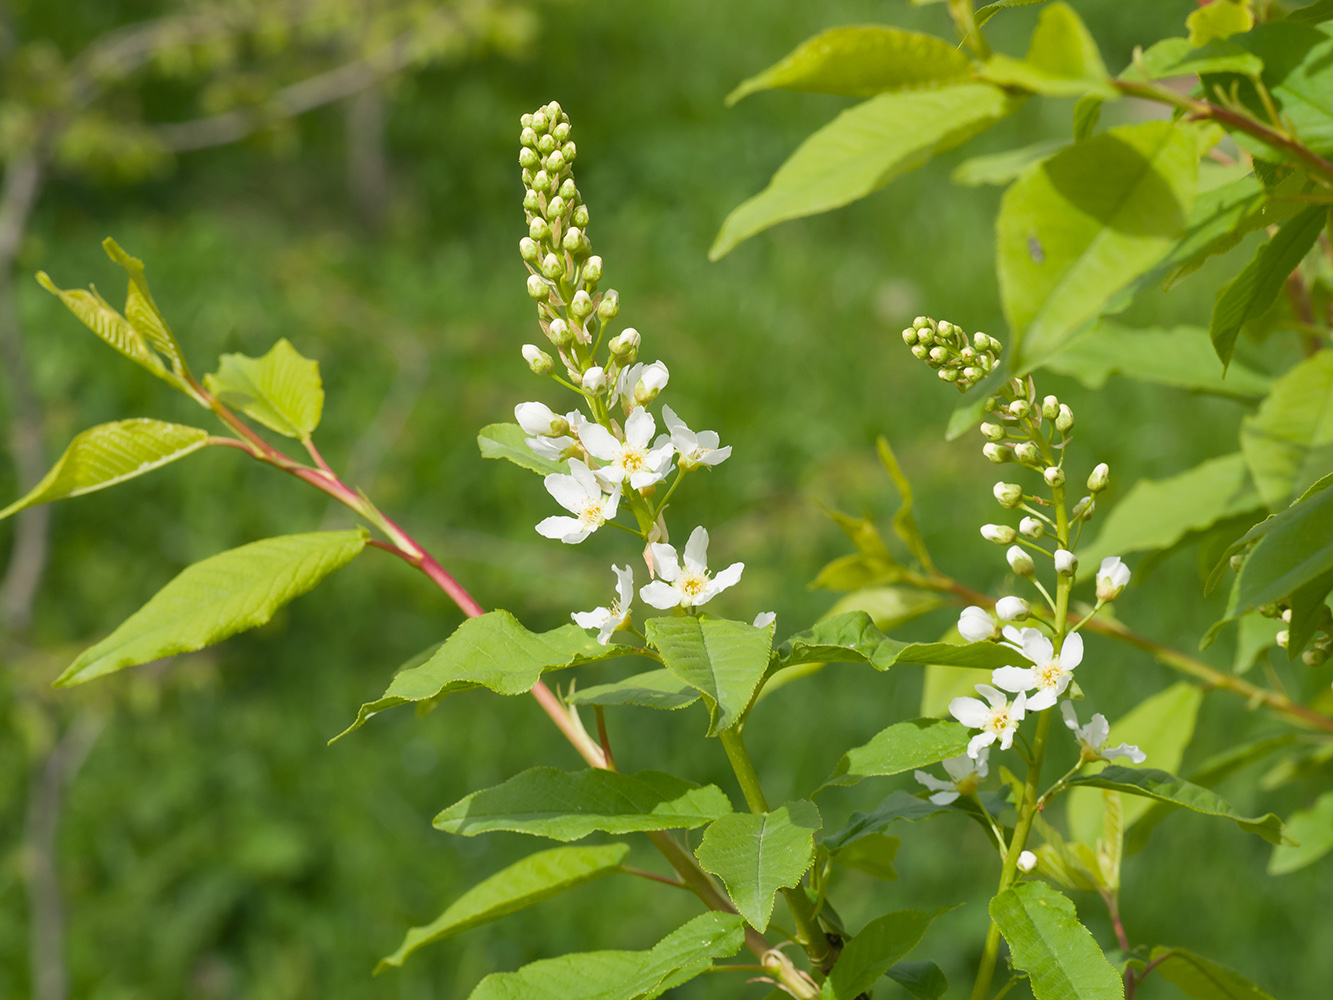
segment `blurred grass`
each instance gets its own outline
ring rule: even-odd
[[[433,70],[397,88],[389,134],[397,188],[388,233],[375,239],[352,225],[343,186],[341,121],[333,111],[303,122],[299,148],[276,160],[251,147],[186,158],[173,176],[133,190],[57,184],[44,200],[22,261],[65,285],[120,286],[97,244],[108,233],[147,262],[156,296],[202,372],[221,351],[262,352],[280,335],[320,360],[329,399],[321,446],[336,468],[417,364],[427,373],[369,488],[382,506],[426,542],[487,606],[509,607],[536,629],[603,600],[624,545],[605,531],[577,549],[550,545],[530,529],[551,507],[532,475],[478,458],[473,435],[527,397],[562,403],[523,367],[517,346],[537,337],[515,244],[523,232],[515,151],[518,115],[554,97],[572,114],[592,240],[622,301],[621,317],[671,369],[670,405],[736,447],[731,462],[691,481],[676,507],[675,530],[708,524],[716,560],[745,559],[746,577],[715,609],[736,617],[777,610],[780,636],[805,626],[833,601],[804,585],[846,543],[813,501],[887,518],[897,503],[872,451],[875,435],[887,434],[915,485],[922,528],[940,566],[980,589],[1004,586],[1004,563],[975,529],[994,516],[991,468],[974,440],[941,441],[955,395],[911,364],[896,331],[920,311],[1004,335],[993,276],[991,227],[999,190],[951,188],[947,171],[964,156],[1068,133],[1069,106],[1034,102],[994,133],[849,209],[779,227],[711,266],[704,255],[721,218],[844,102],[805,94],[761,94],[726,112],[720,98],[739,80],[827,25],[884,19],[944,31],[941,9],[863,1],[560,5],[546,6],[537,57]],[[647,946],[695,911],[692,898],[649,883],[604,881],[416,955],[403,970],[370,980],[372,964],[462,889],[536,845],[515,835],[453,840],[430,829],[430,816],[463,794],[540,762],[577,765],[529,700],[460,694],[423,719],[402,708],[328,749],[323,746],[409,655],[449,633],[459,615],[403,565],[373,551],[260,631],[160,670],[111,679],[121,705],[69,795],[60,844],[69,915],[69,965],[77,998],[462,997],[484,973],[570,950]],[[269,534],[313,529],[327,514],[322,498],[229,452],[202,454],[145,479],[55,508],[56,550],[39,609],[35,646],[64,653],[106,632],[190,560]],[[1268,879],[1266,845],[1198,817],[1175,816],[1126,867],[1123,910],[1135,941],[1186,945],[1242,970],[1279,997],[1323,997],[1333,967],[1327,878]],[[912,668],[874,677],[844,665],[774,694],[746,733],[774,801],[808,795],[845,749],[917,709],[921,680]],[[1137,477],[1166,475],[1233,448],[1240,406],[1113,380],[1099,393],[1043,377],[1079,414],[1079,465],[1112,464],[1112,503]],[[947,821],[903,829],[897,884],[846,877],[839,904],[854,926],[883,909],[968,903],[932,931],[918,957],[939,957],[959,990],[979,946],[994,863],[976,829]],[[20,301],[54,455],[83,426],[128,415],[195,421],[188,404],[96,343],[33,283]],[[734,790],[724,759],[696,713],[623,712],[608,720],[622,768],[665,767]],[[1116,608],[1137,629],[1188,650],[1217,614],[1188,553],[1170,559]],[[21,844],[25,780],[11,772],[0,788],[0,995],[29,992]],[[1142,656],[1093,641],[1080,683],[1111,718],[1175,678]],[[1174,32],[1192,4],[1080,3],[1116,69],[1134,44]],[[1165,296],[1152,291],[1127,314],[1131,322],[1203,321],[1231,258]],[[13,760],[34,744],[31,686],[61,659],[36,655],[11,670],[0,747]],[[1212,695],[1186,765],[1272,724]],[[875,781],[820,796],[827,830],[907,781]],[[763,996],[763,988],[711,976],[681,996]],[[1020,51],[1031,11],[992,21],[999,46]],[[934,639],[951,618],[941,611],[902,632]],[[1252,775],[1223,786],[1243,809],[1254,804]],[[1080,912],[1109,941],[1097,901],[1082,898]],[[1264,801],[1284,811],[1303,801],[1297,786]],[[1144,1000],[1175,993],[1151,979]]]

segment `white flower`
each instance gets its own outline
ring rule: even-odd
[[[1096,760],[1110,760],[1117,757],[1124,757],[1136,764],[1142,764],[1146,759],[1146,755],[1136,746],[1123,743],[1115,747],[1103,749],[1103,745],[1109,735],[1109,725],[1105,717],[1099,713],[1093,715],[1087,726],[1079,726],[1077,715],[1072,702],[1066,701],[1061,706],[1061,712],[1067,727],[1073,731],[1079,743],[1083,756]]]
[[[713,431],[693,432],[670,407],[664,404],[662,408],[663,419],[670,434],[671,443],[680,456],[679,463],[682,469],[690,469],[700,465],[716,466],[731,456],[732,446],[719,447],[719,435]]]
[[[584,390],[589,393],[596,395],[600,394],[607,386],[607,377],[604,368],[597,365],[586,370],[582,376],[581,383]]]
[[[655,428],[654,418],[643,407],[633,409],[626,421],[624,430],[625,440],[620,442],[605,427],[591,422],[581,429],[580,439],[589,454],[608,464],[596,470],[597,477],[608,486],[629,480],[631,487],[640,489],[660,481],[668,471],[673,452],[671,444],[663,437],[650,448]]]
[[[975,760],[966,754],[947,759],[942,763],[951,780],[941,780],[922,770],[916,770],[913,775],[917,781],[935,793],[929,796],[929,801],[938,805],[947,805],[955,801],[964,793],[969,794],[975,790],[977,782],[987,777],[989,748],[982,748]]]
[[[651,402],[669,382],[669,371],[662,362],[657,361],[650,364],[638,363],[622,371],[618,377],[615,389],[615,395],[626,409]]]
[[[1022,872],[1027,873],[1032,871],[1037,866],[1037,856],[1031,851],[1023,849],[1017,861],[1017,868]]]
[[[1006,596],[998,600],[995,607],[997,615],[1001,620],[1009,622],[1028,617],[1030,610],[1030,604],[1025,600],[1015,596]]]
[[[1034,540],[1039,539],[1044,536],[1045,530],[1044,526],[1041,521],[1036,518],[1030,516],[1026,516],[1021,519],[1019,526],[1019,531],[1025,536]]]
[[[603,645],[607,645],[612,634],[623,626],[630,616],[630,607],[633,597],[633,573],[630,564],[622,568],[612,565],[617,581],[617,597],[609,607],[598,607],[590,612],[572,613],[571,617],[580,628],[588,629],[599,628],[598,642]]]
[[[754,628],[763,629],[774,623],[776,616],[774,612],[762,612],[757,615],[752,624]]]
[[[1057,548],[1054,554],[1054,561],[1057,574],[1067,575],[1072,575],[1077,571],[1078,561],[1076,556],[1068,550],[1061,548]]]
[[[737,561],[711,578],[706,565],[708,541],[708,532],[700,525],[690,535],[684,551],[683,566],[679,560],[675,548],[668,544],[652,543],[650,547],[658,579],[640,589],[640,598],[655,608],[666,610],[677,607],[690,608],[702,606],[718,594],[738,582],[743,570],[743,563]]]
[[[989,705],[976,698],[966,697],[955,698],[950,702],[949,712],[966,727],[982,730],[969,743],[966,754],[976,760],[982,749],[998,741],[1002,750],[1010,749],[1019,722],[1024,718],[1026,710],[1026,696],[1022,692],[1011,704],[1002,693],[989,685],[978,684],[975,689],[985,697]]]
[[[615,517],[622,490],[618,484],[608,496],[604,496],[601,487],[593,473],[584,463],[576,459],[569,459],[570,475],[550,474],[544,478],[544,485],[558,503],[576,516],[550,516],[536,525],[536,530],[545,537],[560,540],[568,545],[580,543],[607,521]]]
[[[1021,654],[1035,665],[1027,668],[1008,666],[992,671],[992,681],[997,687],[1010,692],[1023,692],[1035,689],[1038,693],[1027,701],[1027,709],[1038,712],[1053,706],[1072,681],[1072,671],[1080,664],[1083,654],[1082,636],[1075,632],[1066,636],[1060,654],[1055,653],[1053,643],[1037,628],[1025,628],[1020,631]]]
[[[527,435],[541,437],[558,437],[566,434],[568,430],[568,421],[553,412],[546,404],[538,402],[525,402],[517,405],[514,410],[516,421]]]
[[[996,624],[989,613],[984,609],[978,606],[968,606],[961,612],[957,627],[960,634],[967,642],[977,642],[992,639],[996,634]]]
[[[1111,556],[1103,559],[1096,575],[1096,595],[1099,602],[1113,601],[1118,597],[1130,580],[1131,572],[1118,556]]]
[[[562,462],[578,454],[579,446],[577,438],[588,421],[581,412],[575,410],[566,414],[564,418],[568,432],[556,437],[537,436],[526,438],[525,442],[532,451],[539,456],[555,462]]]

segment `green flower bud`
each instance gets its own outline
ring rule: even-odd
[[[521,172],[521,179],[523,184],[526,188],[530,189],[534,180],[534,172],[526,168],[523,168]]]
[[[587,291],[581,289],[575,293],[571,303],[571,309],[576,317],[583,319],[590,315],[593,311],[593,305],[590,296]]]
[[[597,311],[599,318],[605,322],[615,318],[619,311],[619,301],[618,292],[610,288],[603,296],[598,306]]]
[[[526,113],[522,115],[520,120],[522,128],[531,128],[533,116],[531,113]]]
[[[540,110],[532,115],[531,126],[537,134],[543,134],[547,132],[549,123],[546,114]]]
[[[534,218],[529,225],[529,238],[540,243],[549,240],[551,236],[551,229],[548,223],[544,219],[538,218]]]
[[[534,216],[540,214],[540,198],[537,192],[529,189],[525,194],[523,201],[523,205],[526,211]]]
[[[558,123],[563,119],[563,112],[559,103],[555,101],[551,101],[544,109],[553,126]]]
[[[573,334],[565,320],[557,317],[549,323],[548,338],[558,347],[565,347],[573,341]]]
[[[921,344],[917,344],[911,348],[911,353],[920,360],[925,361],[929,358],[929,351],[927,347]]]
[[[915,328],[909,327],[902,330],[902,338],[905,344],[910,347],[917,343],[918,333]]]
[[[534,263],[540,258],[540,248],[537,242],[533,239],[529,237],[525,237],[520,240],[520,254],[523,260]]]
[[[1091,493],[1095,494],[1106,489],[1109,482],[1109,466],[1105,463],[1099,463],[1094,469],[1088,478],[1087,483],[1087,487]]]
[[[544,165],[547,170],[557,174],[565,168],[565,162],[563,156],[559,150],[554,150],[546,157]]]
[[[520,150],[519,162],[522,167],[530,169],[536,169],[542,161],[535,151],[530,148],[525,147]]]
[[[1076,520],[1090,520],[1095,510],[1095,502],[1091,496],[1086,496],[1077,502],[1072,511],[1071,516]]]
[[[534,190],[541,192],[547,192],[551,189],[552,181],[548,173],[544,170],[539,170],[533,177],[531,185]]]
[[[1005,434],[1004,428],[996,424],[987,422],[983,422],[980,426],[980,430],[984,437],[993,442],[999,442],[1004,440]]]
[[[1035,466],[1039,463],[1041,458],[1040,453],[1035,443],[1028,441],[1024,441],[1014,446],[1014,452],[1015,456],[1020,463],[1029,466]]]
[[[1239,573],[1244,564],[1246,553],[1236,553],[1231,556],[1229,560],[1230,568],[1235,572]]]
[[[563,216],[566,205],[564,199],[557,195],[549,199],[545,215],[547,219],[552,221]]]
[[[603,272],[603,263],[600,256],[590,256],[583,266],[583,274],[584,280],[595,284],[601,280]]]
[[[931,329],[933,325],[932,321],[928,318],[923,316],[919,316],[914,319],[912,326],[919,331],[922,330]]]
[[[1043,400],[1041,411],[1043,417],[1049,420],[1055,420],[1058,415],[1059,409],[1059,401],[1057,397],[1053,395],[1046,395]]]
[[[946,347],[942,346],[932,347],[929,353],[929,357],[933,361],[941,363],[948,359],[950,353]]]
[[[1006,559],[1011,568],[1017,575],[1027,578],[1033,577],[1035,573],[1035,566],[1030,554],[1020,546],[1014,544],[1006,552]]]
[[[1011,526],[991,524],[981,526],[980,532],[984,539],[999,544],[1008,545],[1014,542],[1016,538],[1016,532]]]
[[[537,275],[529,275],[527,282],[527,291],[530,297],[538,301],[545,301],[549,298],[550,292],[550,287],[547,282]]]
[[[938,377],[947,382],[955,382],[959,379],[960,375],[958,370],[953,368],[942,368],[938,373]]]
[[[567,141],[571,133],[571,126],[568,121],[562,121],[550,131],[557,141],[562,143]]]
[[[1011,416],[1020,419],[1027,417],[1030,412],[1030,405],[1027,400],[1021,398],[1011,402],[1008,406],[1008,411]]]
[[[1012,460],[1013,456],[1011,449],[1006,446],[994,442],[990,442],[983,446],[983,455],[990,461],[996,464],[1002,464]]]
[[[536,149],[543,157],[547,157],[555,151],[557,147],[556,141],[550,134],[540,136],[537,142]]]
[[[528,149],[534,149],[537,143],[538,139],[536,132],[528,125],[523,128],[520,137],[520,142],[522,146]],[[531,121],[531,115],[525,116]]]
[[[582,228],[586,229],[589,223],[589,213],[586,205],[578,205],[573,211],[571,218],[573,225]]]
[[[553,281],[559,281],[564,275],[564,265],[560,258],[553,253],[548,253],[541,263],[541,271],[545,276]]]
[[[1074,416],[1069,406],[1063,403],[1059,404],[1058,411],[1055,421],[1057,429],[1062,433],[1067,435],[1074,425]]]
[[[578,201],[578,192],[575,184],[572,178],[566,178],[561,185],[558,193],[567,202],[572,204]]]
[[[628,328],[619,335],[613,338],[609,343],[609,351],[625,364],[631,363],[637,355],[641,342],[640,334],[633,328]]]
[[[566,142],[561,146],[560,150],[566,163],[573,163],[577,154],[577,149],[575,143],[571,142]]]
[[[997,501],[1004,507],[1008,509],[1015,509],[1021,504],[1023,496],[1022,488],[1018,484],[999,482],[993,488],[993,493]]]
[[[1056,466],[1046,467],[1043,473],[1043,478],[1048,486],[1055,488],[1064,485],[1065,477],[1062,468]]]
[[[582,231],[576,227],[571,227],[565,233],[562,239],[562,244],[563,248],[572,254],[578,252],[582,247],[584,239]]]
[[[1329,654],[1327,650],[1317,646],[1313,646],[1304,651],[1302,655],[1302,660],[1307,666],[1314,667],[1320,666],[1327,661]]]
[[[533,344],[525,344],[522,348],[522,353],[530,368],[534,373],[540,375],[549,374],[553,369],[553,360],[550,355],[543,351]]]
[[[975,367],[969,366],[962,369],[962,380],[964,380],[970,385],[974,383],[984,376],[985,372]]]

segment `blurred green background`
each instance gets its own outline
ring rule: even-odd
[[[200,372],[223,350],[260,354],[282,335],[320,362],[328,397],[320,445],[490,607],[507,607],[536,629],[607,600],[611,562],[631,557],[617,532],[602,532],[577,549],[546,542],[531,527],[553,507],[533,475],[479,458],[473,436],[526,398],[565,403],[519,359],[518,345],[538,338],[516,244],[523,231],[516,147],[519,114],[557,98],[572,117],[593,243],[650,360],[660,356],[673,372],[667,400],[695,427],[716,428],[735,455],[710,475],[693,478],[675,506],[675,531],[707,524],[715,562],[746,561],[745,579],[715,609],[738,619],[775,609],[780,637],[805,627],[835,600],[806,583],[848,544],[818,503],[887,518],[897,501],[873,454],[876,434],[888,435],[917,491],[919,520],[938,563],[975,587],[1000,592],[1006,566],[976,527],[995,516],[980,440],[942,441],[955,394],[911,362],[897,331],[922,311],[1004,336],[991,259],[997,188],[954,188],[947,171],[965,156],[1069,134],[1071,103],[1036,101],[985,138],[845,210],[779,227],[711,266],[705,252],[726,211],[761,186],[791,148],[847,102],[806,95],[766,93],[724,110],[728,89],[824,26],[881,20],[948,33],[942,7],[913,8],[898,0],[676,0],[629,4],[588,0],[537,5],[536,33],[525,49],[444,63],[387,88],[390,196],[379,227],[358,223],[347,181],[348,136],[340,106],[307,115],[278,143],[258,141],[191,155],[136,186],[57,176],[43,197],[19,256],[19,306],[51,457],[85,426],[130,415],[198,422],[190,403],[100,345],[27,276],[43,268],[64,288],[95,282],[117,300],[122,280],[97,245],[108,234],[146,262],[156,296]],[[460,616],[422,577],[373,550],[263,628],[212,650],[56,695],[44,687],[83,645],[102,636],[191,560],[270,535],[341,523],[317,493],[221,448],[107,492],[54,508],[54,552],[29,634],[5,637],[0,711],[0,996],[32,996],[29,900],[32,816],[49,750],[73,718],[96,740],[61,804],[57,846],[71,998],[462,998],[484,973],[571,950],[647,947],[696,911],[693,897],[642,880],[605,880],[417,954],[400,970],[370,979],[373,963],[464,888],[537,846],[516,834],[453,840],[429,826],[439,808],[536,763],[578,766],[531,699],[461,694],[422,718],[400,708],[326,748],[404,659],[452,631]],[[1330,861],[1287,880],[1266,877],[1267,844],[1198,817],[1175,815],[1126,866],[1123,911],[1135,943],[1183,945],[1238,968],[1280,998],[1325,997],[1333,975]],[[892,721],[917,715],[922,680],[914,667],[883,676],[845,666],[782,689],[758,708],[746,735],[774,801],[809,794],[841,754]],[[1139,477],[1166,475],[1233,448],[1242,405],[1113,379],[1097,394],[1050,375],[1040,383],[1076,408],[1079,464],[1111,463],[1111,503]],[[975,827],[946,819],[903,829],[896,884],[849,876],[834,889],[853,927],[883,910],[968,904],[937,923],[915,956],[938,959],[960,991],[979,950],[996,862]],[[608,719],[622,768],[664,767],[736,791],[724,757],[695,708],[671,715],[625,708]],[[1203,597],[1192,552],[1173,557],[1127,593],[1116,611],[1136,629],[1190,651],[1221,605]],[[154,13],[140,0],[12,4],[14,33],[75,50],[95,33]],[[1193,0],[1077,2],[1115,71],[1135,45],[1178,33]],[[1078,680],[1111,718],[1175,679],[1146,657],[1094,639]],[[1204,322],[1226,260],[1166,296],[1152,290],[1126,314],[1130,323]],[[1207,698],[1187,765],[1274,724],[1217,694]],[[827,830],[911,780],[882,779],[820,796]],[[718,975],[678,991],[689,997],[763,996],[765,987]],[[990,23],[998,47],[1019,52],[1034,17],[1020,10]],[[904,628],[900,637],[938,638],[953,616],[944,610]],[[1252,773],[1222,786],[1243,812],[1260,804]],[[1262,800],[1285,813],[1309,797],[1298,783]],[[1109,947],[1101,903],[1083,896],[1079,911]],[[19,492],[10,465],[0,462],[0,498]],[[1204,655],[1229,667],[1228,639]],[[1150,978],[1142,997],[1178,995]],[[906,996],[885,979],[878,996]]]

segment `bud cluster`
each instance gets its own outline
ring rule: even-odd
[[[965,391],[987,376],[998,363],[1002,345],[995,339],[979,331],[970,338],[959,326],[945,321],[938,321],[922,316],[915,319],[912,326],[903,330],[902,335],[914,356],[936,370],[940,378],[955,385],[961,391]]]
[[[1301,653],[1302,660],[1308,667],[1320,667],[1333,656],[1333,614],[1325,603],[1314,609],[1318,619],[1310,638]],[[1259,606],[1256,610],[1265,617],[1278,620],[1289,626],[1292,620],[1292,608],[1289,599]],[[1295,651],[1291,649],[1289,628],[1284,628],[1275,635],[1275,643],[1294,657]],[[1237,557],[1233,556],[1233,567]]]

